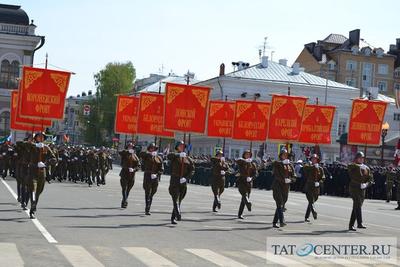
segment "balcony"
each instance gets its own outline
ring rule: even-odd
[[[0,23],[0,33],[7,33],[23,35],[35,35],[35,30],[36,26],[32,24],[32,25],[25,26],[23,25],[16,25],[10,24]]]

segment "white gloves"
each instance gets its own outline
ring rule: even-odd
[[[253,161],[251,160],[253,159],[249,158],[244,161],[251,163]]]
[[[157,156],[157,151],[154,151],[152,152],[151,153],[152,156]]]
[[[151,179],[155,179],[158,178],[157,175],[158,174],[151,174]]]
[[[59,161],[62,161],[62,158],[58,158]]]
[[[185,158],[186,157],[186,153],[184,152],[180,152],[182,153],[179,153],[180,158]]]
[[[291,179],[287,178],[285,178],[285,183],[287,184],[291,183]]]
[[[315,187],[319,187],[320,186],[319,182],[316,182],[314,183]]]
[[[363,170],[366,170],[367,168],[368,167],[364,164],[361,164],[360,168]]]
[[[225,157],[221,157],[221,161],[224,162],[225,162]]]
[[[288,159],[286,159],[281,162],[284,164],[290,164],[290,160]]]
[[[183,184],[187,182],[186,178],[182,177],[181,179],[180,177],[180,184]],[[184,153],[184,152],[183,151],[183,153]]]
[[[39,161],[41,162],[38,162],[38,168],[45,168],[46,166],[43,162]]]
[[[133,173],[134,171],[134,169],[132,168],[130,168],[128,169],[130,173]]]
[[[36,143],[36,147],[39,148],[43,148],[44,146],[44,144],[42,143]]]
[[[133,149],[129,149],[128,151],[131,155],[132,153],[133,155],[134,151]]]
[[[317,163],[313,165],[317,168],[319,167],[319,164]]]
[[[74,160],[78,160],[78,158],[76,157],[74,157]]]
[[[18,156],[18,153],[14,153],[14,156]]]
[[[8,151],[13,151],[13,149],[12,148],[8,148]]]
[[[366,189],[368,185],[368,183],[361,183],[360,189],[361,188],[362,189]]]
[[[246,178],[247,182],[251,182],[252,181],[252,177],[248,177]]]
[[[3,152],[2,155],[5,156],[6,154],[7,153]]]
[[[223,177],[225,175],[225,171],[224,170],[220,170],[222,171],[220,172]]]

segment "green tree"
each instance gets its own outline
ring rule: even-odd
[[[82,121],[86,124],[84,135],[87,143],[97,145],[110,144],[114,133],[114,126],[117,96],[117,95],[132,92],[133,85],[136,75],[135,69],[132,63],[128,61],[125,63],[114,62],[116,63],[108,63],[105,68],[94,75],[96,90],[95,97],[87,103],[91,106],[91,111],[89,116],[82,116]]]

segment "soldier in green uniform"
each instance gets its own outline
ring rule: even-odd
[[[392,193],[395,179],[396,179],[397,174],[393,167],[392,163],[391,166],[390,164],[386,173],[386,183],[385,181],[386,189],[386,202],[390,202],[392,198]]]
[[[92,185],[96,180],[97,171],[98,167],[98,157],[93,148],[88,153],[87,159],[88,163],[88,184],[90,188]]]
[[[229,167],[228,163],[226,162],[224,157],[223,156],[223,152],[220,150],[218,150],[215,157],[211,158],[212,169],[211,174],[212,172],[211,186],[214,197],[213,207],[212,208],[213,212],[217,212],[216,208],[221,209],[221,201],[220,197],[224,191],[225,185],[225,178],[228,173]]]
[[[107,173],[108,173],[109,169],[108,157],[105,150],[106,150],[105,147],[102,147],[98,155],[99,161],[99,174],[101,178],[100,183],[104,185],[106,184],[105,178]]]
[[[173,210],[171,216],[171,224],[177,224],[176,220],[181,221],[181,211],[180,207],[183,200],[186,194],[187,190],[187,184],[190,178],[194,175],[195,169],[194,161],[185,153],[186,145],[183,141],[178,141],[175,146],[176,153],[169,153],[167,157],[170,162],[171,168],[171,175],[169,189],[169,193],[171,196],[173,203]]]
[[[397,172],[395,183],[396,181],[395,187],[396,185],[396,196],[398,207],[395,208],[395,210],[400,210],[400,176]]]
[[[252,204],[249,199],[253,182],[257,175],[257,168],[256,164],[252,160],[252,154],[250,150],[245,150],[242,155],[242,157],[236,161],[238,168],[238,176],[236,182],[239,192],[241,195],[241,201],[238,212],[238,219],[244,219],[243,215],[242,217],[245,205],[250,212],[252,208]]]
[[[310,213],[312,213],[314,219],[317,220],[317,212],[315,211],[314,204],[318,199],[320,192],[320,187],[324,180],[325,180],[325,176],[323,168],[319,164],[319,158],[317,154],[313,154],[310,159],[311,161],[311,165],[305,165],[303,168],[303,174],[305,178],[305,182],[304,191],[308,200],[308,204],[305,216],[305,222],[309,222]]]
[[[50,161],[56,160],[54,154],[48,146],[43,143],[44,139],[44,133],[37,133],[34,138],[35,144],[31,144],[30,161],[30,184],[31,202],[30,217],[31,219],[35,218],[35,213],[37,209],[37,205],[40,196],[43,191],[46,177],[46,162],[48,165]]]
[[[348,171],[350,179],[349,189],[349,193],[353,201],[353,207],[350,219],[349,226],[349,231],[356,231],[354,224],[357,219],[357,228],[366,228],[362,223],[362,207],[365,197],[365,192],[367,187],[371,186],[373,182],[373,178],[372,173],[367,165],[364,164],[364,152],[358,152],[355,157],[354,162],[348,165]]]
[[[284,218],[283,210],[288,198],[290,183],[295,183],[296,179],[294,167],[288,158],[288,152],[286,149],[282,149],[279,155],[279,160],[273,162],[273,173],[274,179],[272,183],[273,197],[276,203],[276,209],[275,214],[273,220],[273,227],[275,228],[284,227],[286,224]],[[278,221],[281,222],[279,226],[277,225]]]
[[[151,143],[147,148],[146,152],[144,151],[139,154],[142,161],[142,168],[144,172],[143,184],[143,188],[145,191],[145,215],[151,215],[150,210],[153,198],[153,197],[157,191],[158,186],[159,182],[159,178],[163,172],[163,161],[161,157],[157,153],[158,148],[155,143]]]
[[[17,194],[18,196],[17,201],[22,204],[22,200],[24,192],[23,188],[21,170],[22,172],[21,166],[23,162],[22,163],[22,158],[24,147],[24,142],[22,141],[17,141],[15,150],[16,158],[16,163],[15,161],[16,168],[16,172],[17,190]]]
[[[133,143],[128,143],[126,149],[120,152],[121,160],[121,166],[122,168],[120,172],[120,182],[122,190],[122,195],[121,208],[126,208],[128,204],[127,200],[129,195],[130,191],[134,185],[135,181],[135,174],[140,168],[140,163],[139,159],[135,153],[135,151]]]

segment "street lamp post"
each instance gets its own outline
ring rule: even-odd
[[[382,130],[381,135],[382,139],[381,154],[381,165],[383,168],[385,164],[384,163],[384,150],[385,142],[385,138],[387,135],[388,129],[389,131],[390,126],[388,122],[385,122],[382,126]]]

